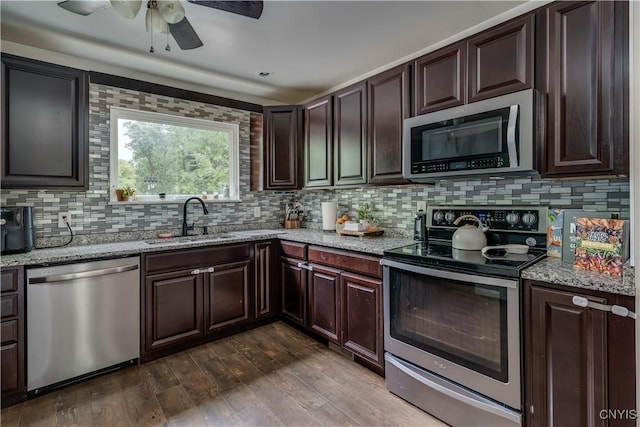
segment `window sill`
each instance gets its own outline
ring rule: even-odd
[[[157,198],[149,199],[136,200],[124,201],[118,201],[114,199],[111,199],[108,204],[111,205],[120,205],[124,206],[129,205],[139,205],[178,204],[183,204],[187,200],[186,196],[185,198],[178,198],[161,200]],[[202,199],[206,204],[229,203],[237,203],[242,201],[239,199]]]

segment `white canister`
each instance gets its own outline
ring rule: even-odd
[[[322,202],[321,208],[322,214],[323,230],[336,230],[337,208],[337,202],[333,201],[334,202]]]

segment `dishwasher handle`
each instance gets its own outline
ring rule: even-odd
[[[128,271],[136,270],[139,268],[138,264],[128,265],[108,268],[102,269],[85,271],[81,272],[64,274],[29,278],[29,284],[39,284],[74,280],[108,275],[120,273]]]

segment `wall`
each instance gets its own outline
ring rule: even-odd
[[[308,219],[311,227],[321,227],[320,201],[334,200],[338,201],[339,211],[355,215],[355,209],[367,202],[379,210],[383,226],[412,230],[417,201],[423,200],[432,205],[523,205],[546,206],[557,208],[583,208],[591,210],[608,210],[620,212],[625,219],[629,217],[629,179],[605,179],[576,181],[558,180],[554,181],[528,177],[499,180],[479,179],[443,182],[431,186],[423,185],[409,185],[392,187],[368,188],[332,191],[317,191],[301,192],[300,200],[310,212]]]
[[[245,228],[269,227],[282,221],[285,203],[296,199],[302,202],[307,212],[305,226],[321,229],[320,202],[334,200],[339,202],[339,211],[353,214],[362,203],[369,202],[379,209],[383,227],[410,233],[417,200],[425,200],[430,204],[467,204],[548,205],[553,207],[607,209],[619,211],[627,218],[629,214],[629,179],[607,179],[576,181],[550,181],[533,178],[512,178],[496,181],[485,179],[443,182],[433,186],[417,185],[337,190],[310,190],[283,194],[250,192],[250,122],[251,112],[95,84],[90,85],[90,115],[89,119],[90,159],[89,190],[83,191],[3,190],[0,199],[2,205],[34,206],[37,238],[66,235],[66,230],[57,225],[58,212],[71,212],[73,229],[79,235],[102,233],[153,231],[160,229],[180,230],[182,220],[182,205],[178,203],[158,204],[129,204],[110,202],[109,171],[109,106],[115,106],[237,123],[240,129],[240,202],[208,202],[210,214],[204,218],[196,204],[190,205],[190,218],[202,224],[217,226],[239,225]],[[261,208],[261,219],[254,218],[253,213],[256,206]]]

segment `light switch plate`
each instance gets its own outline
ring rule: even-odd
[[[427,205],[426,201],[418,201],[417,203],[417,207],[416,211],[424,210],[422,211],[426,213]]]

